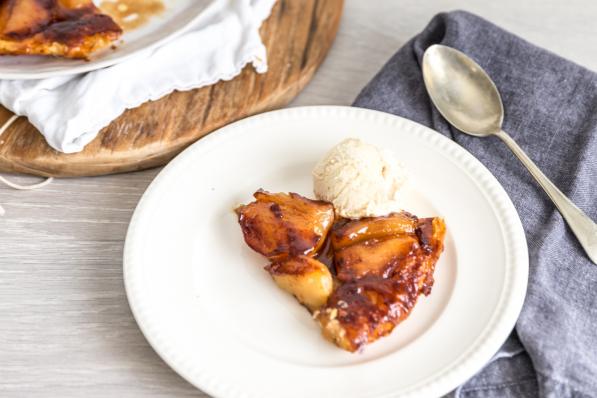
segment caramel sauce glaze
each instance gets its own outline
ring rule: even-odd
[[[105,0],[100,3],[100,9],[112,17],[115,21],[123,30],[128,31],[136,29],[144,25],[153,17],[160,14],[165,10],[165,6],[161,0]]]

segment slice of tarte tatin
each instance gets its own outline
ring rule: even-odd
[[[326,202],[312,200],[297,194],[273,193],[259,191],[254,194],[256,200],[237,209],[238,218],[246,243],[254,250],[268,258],[272,262],[265,267],[279,287],[292,294],[310,311],[321,326],[324,337],[346,350],[353,352],[388,334],[412,312],[419,296],[431,294],[435,265],[443,249],[445,222],[440,218],[419,218],[406,212],[396,213],[381,217],[369,217],[356,220],[341,219],[336,221],[333,206]],[[329,268],[318,258],[323,254],[331,254],[332,262]]]
[[[122,30],[109,16],[104,14],[93,4],[92,0],[2,0],[0,4],[0,55],[42,55],[72,58],[88,59],[92,53],[110,46],[117,39],[121,36]]]

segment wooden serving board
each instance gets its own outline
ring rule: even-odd
[[[84,176],[108,174],[144,169],[164,164],[189,145],[201,137],[224,125],[247,116],[283,106],[296,96],[309,81],[329,50],[337,32],[344,0],[278,0],[270,16],[261,27],[261,34],[268,51],[268,73],[258,75],[251,66],[247,66],[235,79],[190,91],[174,93],[125,112],[108,126],[81,152],[74,154],[63,154],[49,147],[39,132],[24,118],[19,118],[0,138],[0,171],[18,172],[46,176]],[[13,114],[0,106],[0,124],[5,121]]]

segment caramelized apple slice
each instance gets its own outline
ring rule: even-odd
[[[431,290],[435,265],[443,249],[443,241],[445,233],[445,224],[441,218],[426,218],[418,221],[414,232],[388,237],[383,241],[376,239],[366,240],[343,248],[334,255],[339,280],[347,280],[330,297],[326,305],[315,316],[321,325],[324,336],[345,350],[354,351],[371,342],[391,332],[393,328],[410,314],[420,294],[428,295]]]
[[[435,217],[436,218],[424,218],[419,220],[416,231],[417,236],[419,239],[423,248],[426,252],[431,253],[438,257],[443,250],[443,242],[445,235],[446,227],[443,219]]]
[[[419,295],[415,280],[404,281],[378,277],[367,277],[356,281],[343,284],[333,293],[325,307],[314,316],[320,322],[324,337],[346,350],[352,352],[357,350],[366,344],[390,333],[397,324],[407,317],[414,306]]]
[[[253,194],[257,201],[238,207],[237,212],[246,243],[254,250],[273,260],[278,260],[288,256],[315,255],[322,246],[334,220],[334,213],[333,206],[327,202],[311,200],[294,193],[269,193],[261,190]]]
[[[356,280],[368,275],[380,276],[385,278],[390,277],[405,258],[418,248],[418,241],[414,233],[412,236],[406,235],[398,236],[394,238],[376,239],[369,240],[345,247],[335,252],[334,259],[338,280],[345,282]]]
[[[326,266],[317,260],[306,256],[299,256],[290,258],[270,264],[266,268],[280,288],[295,296],[298,300],[312,311],[316,310],[325,305],[333,289],[333,281],[331,273]]]
[[[384,217],[370,217],[338,224],[334,226],[331,236],[331,241],[334,249],[338,250],[353,244],[372,239],[376,239],[403,234],[414,234],[417,226],[417,217],[405,212],[393,213]]]
[[[427,276],[419,282],[419,288],[422,294],[426,295],[430,294],[434,280],[433,276],[435,265],[444,249],[444,241],[446,230],[445,221],[440,218],[427,218],[419,220],[419,224],[416,231],[420,244],[420,248],[416,258],[420,258],[421,265],[419,271],[422,274]]]

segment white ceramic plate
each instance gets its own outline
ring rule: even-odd
[[[500,347],[514,326],[523,302],[527,283],[528,259],[525,237],[516,211],[502,187],[484,166],[460,146],[432,130],[405,119],[375,111],[345,107],[305,107],[271,112],[236,122],[200,140],[171,162],[147,189],[136,210],[128,232],[124,256],[124,274],[128,298],[138,324],[153,347],[170,366],[197,387],[217,397],[434,397],[448,392],[476,373]],[[404,208],[420,216],[443,216],[447,224],[446,249],[438,263],[432,295],[420,299],[411,316],[390,335],[368,346],[363,353],[347,353],[323,339],[318,326],[294,298],[277,288],[263,267],[267,261],[246,247],[233,210],[237,204],[250,202],[254,190],[292,191],[312,197],[311,169],[327,150],[346,137],[358,137],[396,153],[411,173],[411,185],[404,194]]]
[[[165,11],[151,18],[146,24],[137,29],[124,33],[120,40],[116,42],[116,50],[107,49],[93,55],[90,61],[38,56],[0,56],[0,79],[36,79],[87,72],[116,64],[142,51],[148,51],[162,44],[180,34],[190,27],[207,5],[210,0],[163,0]],[[93,3],[100,4],[99,0]]]

